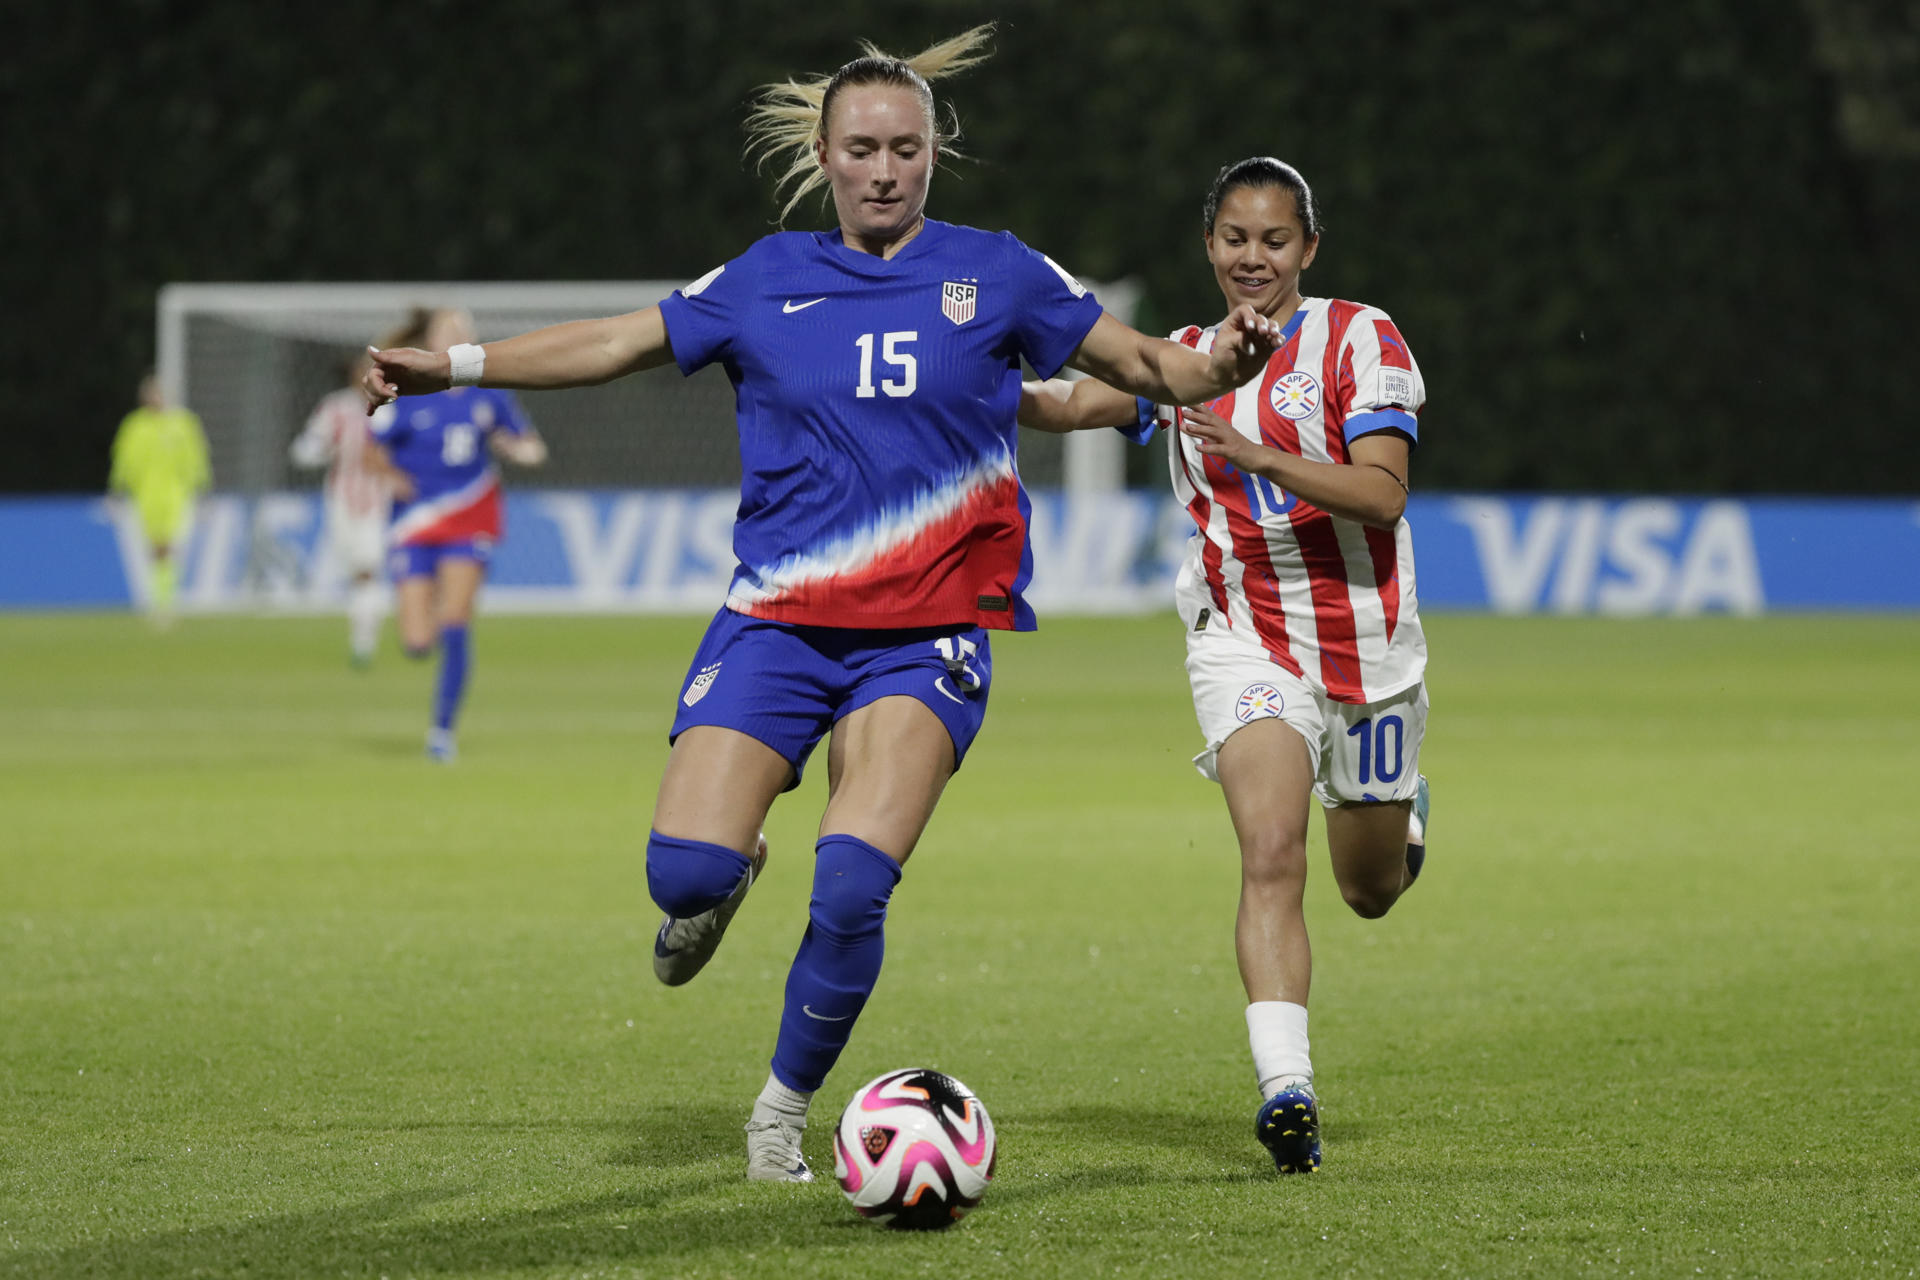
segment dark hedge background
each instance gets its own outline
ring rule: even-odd
[[[994,61],[946,87],[976,158],[935,179],[934,216],[1014,232],[1086,277],[1142,279],[1149,328],[1213,318],[1220,303],[1199,247],[1199,200],[1219,164],[1255,152],[1289,158],[1316,184],[1329,227],[1308,291],[1371,301],[1393,312],[1421,360],[1432,397],[1418,469],[1425,486],[1671,491],[1892,492],[1916,487],[1906,319],[1920,297],[1920,5],[1869,0],[1564,0],[1448,8],[1427,3],[835,3],[616,4],[343,0],[318,12],[241,2],[16,3],[0,73],[3,490],[93,491],[104,482],[106,445],[152,347],[154,290],[165,281],[692,278],[770,228],[770,182],[743,169],[740,124],[753,86],[786,73],[832,69],[864,34],[901,53],[990,16],[1002,22]]]

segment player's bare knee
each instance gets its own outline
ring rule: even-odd
[[[1299,833],[1270,829],[1241,840],[1243,884],[1260,887],[1288,885],[1304,879],[1306,872],[1306,851],[1304,839]]]
[[[1372,920],[1385,916],[1400,896],[1402,885],[1399,875],[1390,880],[1385,877],[1374,877],[1341,879],[1340,886],[1343,899],[1354,913],[1364,919]]]

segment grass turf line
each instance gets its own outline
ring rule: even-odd
[[[1340,905],[1316,837],[1309,909],[1318,963],[1312,1034],[1325,1108],[1327,1168],[1312,1178],[1275,1179],[1251,1136],[1254,1095],[1230,940],[1236,873],[1224,807],[1184,762],[1196,747],[1175,629],[1166,619],[1053,621],[1038,635],[997,638],[993,715],[916,856],[890,915],[888,970],[816,1112],[807,1148],[824,1175],[836,1106],[868,1075],[913,1062],[942,1066],[980,1091],[1002,1131],[1001,1172],[980,1211],[940,1237],[895,1236],[855,1219],[833,1188],[746,1185],[739,1128],[770,1051],[785,967],[800,933],[821,778],[775,807],[772,864],[707,975],[677,992],[653,984],[641,853],[672,703],[699,621],[482,618],[461,763],[439,770],[420,757],[432,673],[385,652],[371,674],[347,671],[336,622],[190,619],[166,635],[116,616],[0,619],[0,1276],[1169,1275],[1911,1274],[1920,1255],[1912,1066],[1920,950],[1903,794],[1920,759],[1920,622],[1881,618],[1608,622],[1433,617],[1431,869],[1385,921],[1360,922]]]

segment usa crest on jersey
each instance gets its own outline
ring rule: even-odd
[[[976,311],[977,285],[973,283],[948,281],[942,284],[942,312],[954,325],[963,325],[974,317]]]

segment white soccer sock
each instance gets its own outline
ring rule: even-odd
[[[771,1115],[763,1115],[763,1111],[780,1114],[804,1124],[813,1094],[792,1089],[784,1085],[777,1077],[770,1073],[767,1081],[754,1105],[752,1117],[756,1120],[770,1119]]]
[[[378,631],[385,612],[385,590],[379,582],[370,580],[353,584],[349,591],[348,610],[351,652],[357,657],[367,658],[372,656],[377,646]]]
[[[1308,1036],[1308,1011],[1304,1005],[1279,1001],[1255,1001],[1246,1006],[1246,1017],[1251,1047],[1262,1098],[1269,1097],[1280,1091],[1281,1084],[1297,1079],[1310,1084],[1312,1075]]]

